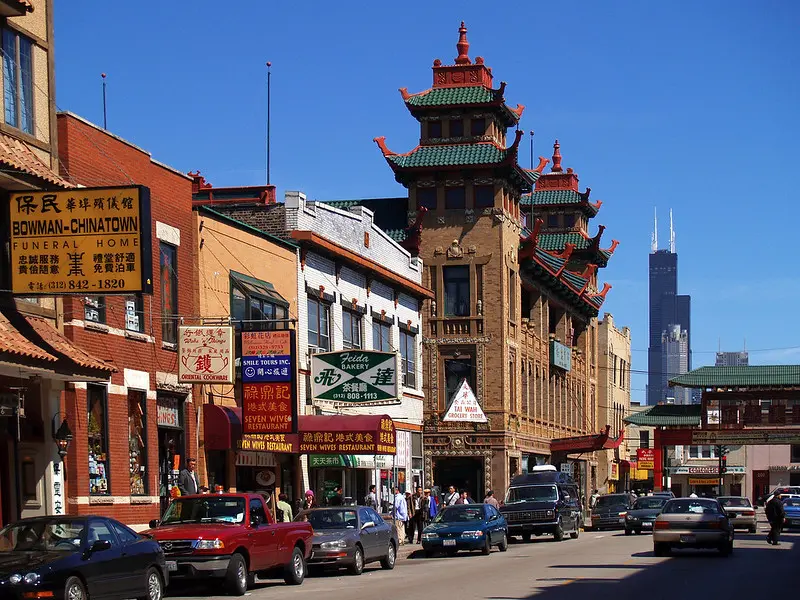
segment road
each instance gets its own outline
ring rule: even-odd
[[[584,532],[579,539],[555,543],[545,538],[535,538],[530,544],[516,543],[505,554],[495,550],[488,556],[477,554],[435,558],[401,557],[392,572],[382,571],[378,565],[369,565],[361,577],[336,574],[309,577],[301,587],[291,587],[279,582],[259,582],[248,595],[254,600],[277,598],[284,600],[316,598],[327,600],[350,600],[363,597],[373,600],[387,600],[446,597],[461,600],[571,600],[612,597],[681,600],[689,598],[749,599],[770,597],[774,593],[785,597],[790,590],[800,589],[800,533],[785,533],[780,547],[768,546],[765,541],[766,524],[762,523],[758,534],[737,533],[734,554],[728,558],[718,557],[716,553],[685,551],[666,558],[655,558],[652,553],[652,539],[648,535],[626,537],[620,532]],[[212,598],[219,590],[206,588],[177,588],[168,595],[174,598]]]

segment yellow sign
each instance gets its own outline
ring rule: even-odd
[[[30,296],[35,295],[97,294],[108,295],[152,292],[152,256],[149,188],[141,186],[112,188],[81,188],[51,192],[12,192],[10,196],[10,259],[11,289],[14,294]]]
[[[720,482],[718,477],[712,478],[688,477],[688,484],[690,485],[699,486],[716,485]]]
[[[611,463],[610,466],[610,471],[608,479],[612,481],[619,481],[619,467],[618,463]]]

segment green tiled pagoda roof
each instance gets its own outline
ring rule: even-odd
[[[580,205],[589,212],[591,217],[597,214],[599,206],[589,203],[587,196],[573,190],[542,190],[522,195],[520,202],[522,206],[529,206],[533,207],[540,206],[547,207],[552,206],[575,205]]]
[[[406,154],[387,155],[387,160],[396,165],[403,168],[457,166],[492,164],[498,164],[504,161],[509,150],[500,148],[491,143],[474,143],[472,144],[463,144],[420,146]]]
[[[567,233],[540,233],[538,237],[538,246],[545,250],[554,251],[562,251],[568,242],[575,246],[575,250],[585,250],[590,248],[592,240],[588,240],[578,232],[569,232]],[[606,250],[600,249],[600,253],[607,261],[612,254]]]
[[[701,415],[702,405],[697,405],[656,405],[630,415],[623,419],[625,423],[641,426],[650,426],[654,427],[663,426],[701,426]]]
[[[392,229],[384,231],[390,238],[399,243],[404,241],[407,237],[407,232],[403,229]]]
[[[435,88],[410,96],[406,101],[408,105],[415,106],[469,105],[474,104],[485,104],[497,102],[497,91],[481,86],[465,87]]]
[[[669,384],[690,388],[705,388],[788,387],[800,386],[800,365],[758,365],[754,366],[702,367],[669,380]]]

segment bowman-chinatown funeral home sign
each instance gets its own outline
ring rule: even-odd
[[[282,330],[280,331],[242,332],[242,355],[241,360],[243,411],[242,429],[244,434],[264,434],[297,433],[298,415],[296,393],[295,330]]]
[[[464,379],[460,387],[452,399],[450,404],[442,420],[450,422],[463,422],[486,423],[487,419],[475,395],[471,389],[466,379]]]
[[[178,345],[178,377],[179,383],[194,383],[227,384],[234,383],[234,338],[233,327],[227,326],[179,326]]]
[[[312,399],[355,404],[394,404],[399,402],[399,392],[397,370],[397,353],[360,350],[349,350],[344,351],[313,354],[311,363],[312,377]]]
[[[152,262],[150,196],[148,188],[141,186],[105,188],[80,188],[50,192],[10,192],[9,213],[10,287],[14,295],[104,295],[140,293],[152,293]]]

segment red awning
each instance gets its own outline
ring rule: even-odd
[[[609,438],[610,426],[607,425],[605,431],[602,433],[594,435],[565,438],[553,439],[550,445],[551,454],[559,452],[571,454],[618,448],[624,440],[624,429],[620,431],[617,438]]]
[[[245,450],[277,451],[306,454],[363,454],[396,455],[396,432],[393,420],[388,415],[301,415],[298,420],[298,434],[246,434],[242,435],[242,408],[203,404],[205,449],[210,450],[224,450],[237,448]]]

